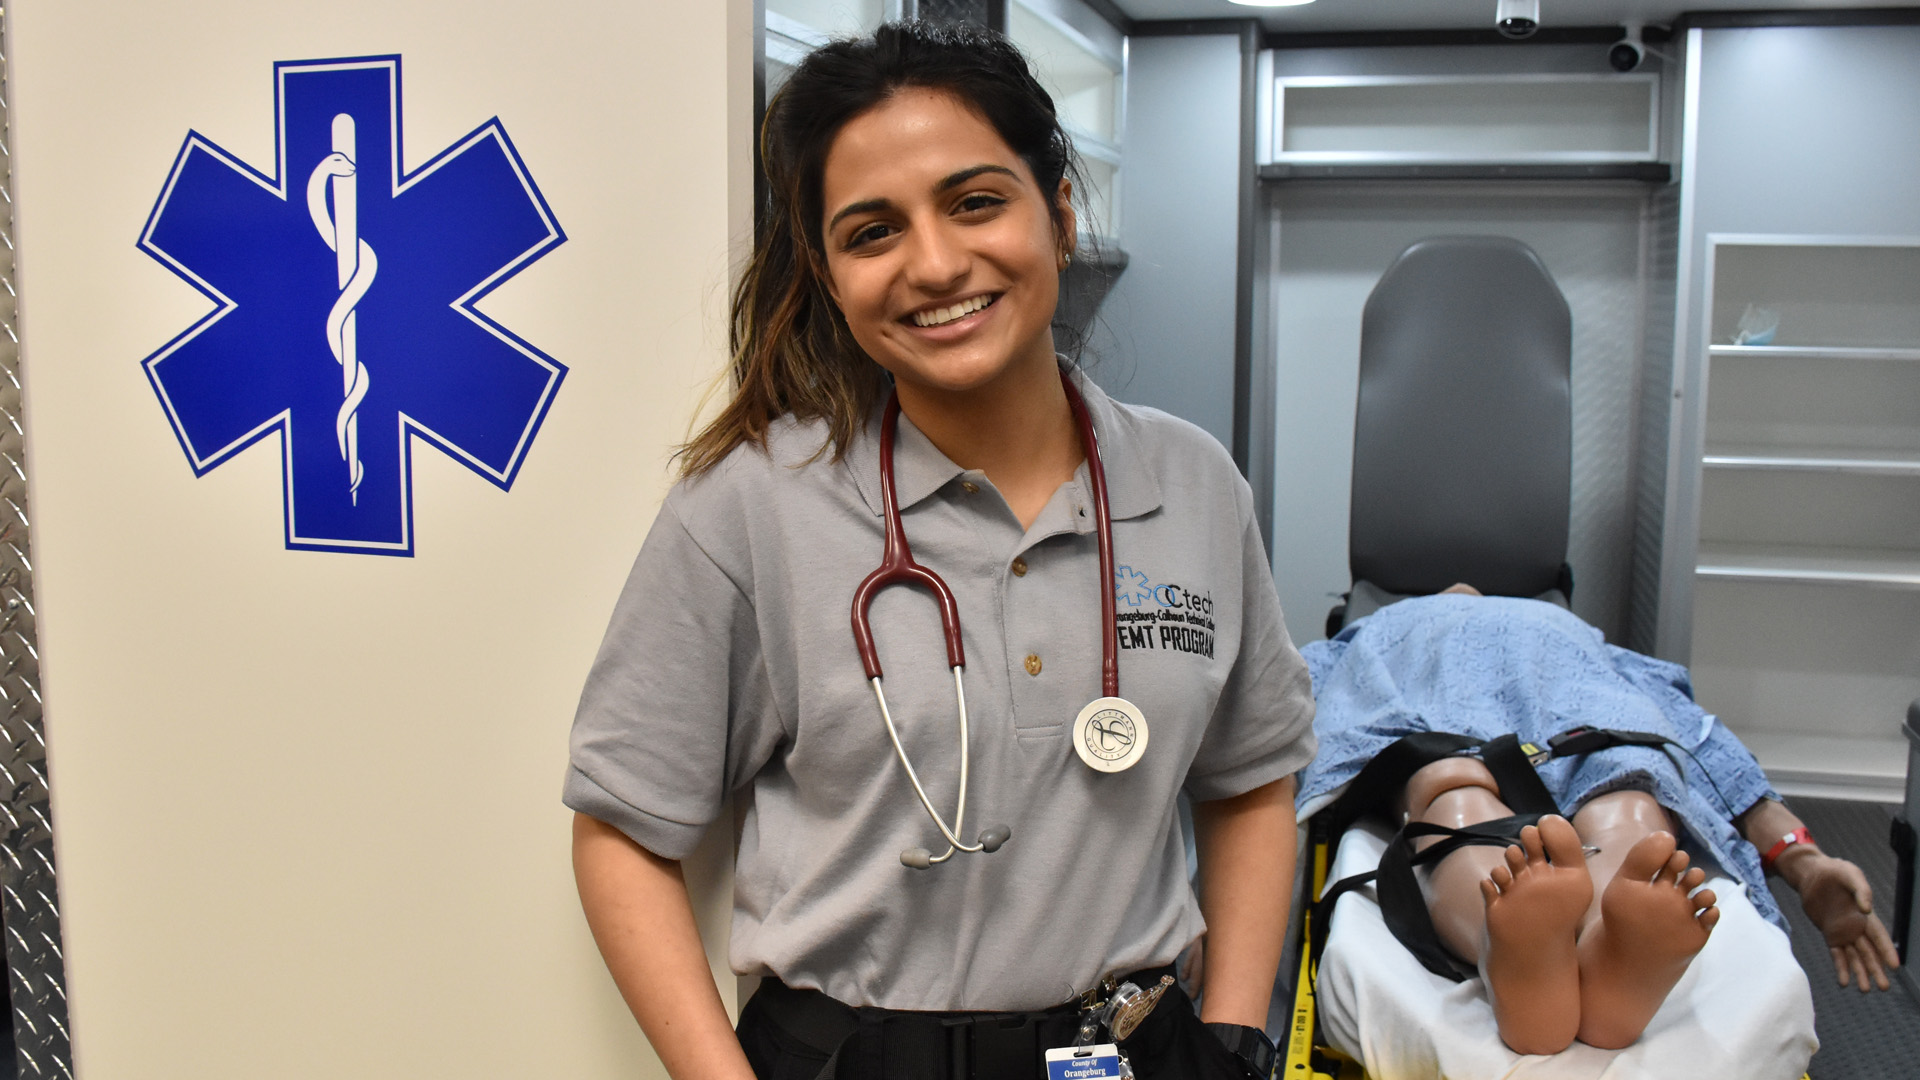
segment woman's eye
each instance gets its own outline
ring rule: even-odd
[[[994,208],[1003,204],[1005,200],[997,196],[986,194],[973,194],[967,196],[960,201],[958,208],[961,212],[975,212]]]
[[[885,238],[892,233],[891,227],[885,224],[876,222],[862,227],[854,232],[846,241],[845,248],[850,250]]]

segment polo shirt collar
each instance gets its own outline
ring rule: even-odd
[[[1079,369],[1072,369],[1071,375],[1085,402],[1093,424],[1107,483],[1111,517],[1117,521],[1146,515],[1162,506],[1160,484],[1155,466],[1143,452],[1141,435],[1130,417],[1124,416],[1109,396]]]
[[[1111,515],[1117,521],[1148,514],[1162,505],[1158,475],[1141,451],[1138,435],[1110,398],[1079,369],[1071,369],[1071,375],[1085,402],[1098,440],[1107,482]],[[937,448],[903,412],[897,429],[894,464],[896,493],[902,513],[966,472]],[[863,499],[876,517],[883,513],[882,488],[878,459],[881,427],[885,409],[884,401],[870,416],[865,432],[849,449],[845,460]],[[1085,477],[1085,464],[1076,473]]]

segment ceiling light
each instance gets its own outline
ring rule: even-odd
[[[1231,0],[1232,3],[1244,6],[1267,7],[1280,7],[1301,6],[1314,2],[1314,0]]]

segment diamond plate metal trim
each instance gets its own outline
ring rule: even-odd
[[[939,24],[970,23],[985,27],[992,23],[990,0],[919,0],[915,12],[920,19]]]
[[[72,1080],[71,1051],[47,777],[31,555],[30,521],[21,408],[11,188],[9,42],[0,37],[0,267],[0,467],[0,923],[3,927],[17,1074],[20,1078]]]

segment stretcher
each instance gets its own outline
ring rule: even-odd
[[[1436,237],[1413,244],[1382,275],[1363,312],[1349,541],[1353,588],[1327,616],[1327,635],[1405,596],[1432,594],[1464,581],[1488,594],[1533,597],[1569,607],[1574,577],[1566,560],[1572,507],[1571,309],[1539,257],[1522,243],[1501,237]],[[1520,1059],[1499,1042],[1488,1005],[1477,1017],[1468,1006],[1486,1000],[1478,980],[1439,985],[1386,931],[1371,897],[1357,889],[1337,902],[1324,954],[1312,955],[1313,907],[1331,881],[1362,869],[1364,830],[1350,830],[1333,866],[1325,823],[1310,814],[1286,972],[1292,977],[1291,1013],[1277,1037],[1282,1080],[1402,1080],[1410,1076],[1584,1078],[1689,1075],[1785,1076],[1800,1075],[1814,1048],[1810,993],[1784,936],[1742,899],[1723,905],[1722,925],[1639,1044],[1614,1053],[1578,1044],[1558,1056]],[[1446,1001],[1393,1002],[1415,1029],[1405,1039],[1370,1040],[1377,1018],[1341,995],[1372,984],[1386,997],[1424,984]],[[1739,992],[1761,983],[1755,1016],[1744,1019],[1691,989],[1715,979]],[[1713,1046],[1720,1032],[1738,1030],[1750,1045],[1716,1057]],[[1470,1028],[1482,1035],[1463,1057],[1444,1043]],[[1367,982],[1362,964],[1388,964],[1391,976]],[[1685,1026],[1703,1006],[1710,1020],[1698,1024],[1690,1044]]]
[[[1342,898],[1323,956],[1310,955],[1311,904],[1299,905],[1291,1015],[1284,1036],[1280,1077],[1296,1080],[1460,1080],[1646,1080],[1674,1076],[1738,1076],[1756,1079],[1801,1077],[1816,1047],[1810,989],[1784,934],[1763,919],[1729,878],[1710,882],[1723,899],[1716,933],[1638,1043],[1618,1052],[1578,1044],[1552,1057],[1521,1057],[1501,1045],[1479,980],[1454,985],[1429,975],[1392,937],[1364,889]],[[1311,845],[1302,871],[1316,900],[1331,880],[1370,866],[1388,841],[1386,829],[1358,827],[1348,833],[1334,861],[1310,818]]]

